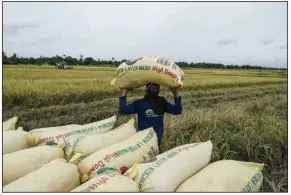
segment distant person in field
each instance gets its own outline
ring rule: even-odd
[[[180,89],[179,87],[175,88],[170,88],[173,94],[175,103],[174,105],[170,103],[163,97],[159,96],[160,90],[160,85],[150,83],[146,85],[146,93],[143,99],[137,100],[130,104],[126,105],[126,98],[128,89],[121,89],[121,97],[119,97],[119,113],[123,115],[129,114],[133,114],[138,113],[138,131],[141,131],[151,127],[155,130],[158,138],[158,143],[160,146],[163,136],[163,131],[164,127],[163,123],[164,117],[164,113],[170,113],[168,114],[178,115],[182,113],[182,106],[181,102]]]

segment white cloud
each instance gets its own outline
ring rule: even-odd
[[[185,3],[171,2],[158,3],[126,2],[119,3],[113,2],[102,3],[98,2],[72,2],[68,3],[54,2],[47,3],[41,2],[23,2],[19,3],[13,2],[4,2],[3,10],[4,36],[4,51],[9,55],[16,53],[23,56],[50,56],[58,54],[64,54],[79,57],[81,54],[98,58],[109,59],[114,56],[116,59],[131,58],[148,55],[160,55],[176,61],[183,60],[190,62],[206,61],[211,62],[220,62],[226,64],[239,64],[252,63],[267,66],[287,67],[287,3],[279,2],[192,2]]]

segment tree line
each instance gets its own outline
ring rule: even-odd
[[[55,65],[59,63],[65,63],[69,65],[99,66],[103,66],[108,65],[117,66],[127,60],[125,59],[118,61],[113,57],[110,59],[112,60],[107,60],[95,59],[91,57],[85,57],[82,55],[80,55],[79,59],[70,56],[62,55],[58,55],[51,57],[46,57],[41,55],[41,56],[37,58],[29,57],[30,58],[25,57],[21,57],[14,53],[11,57],[7,56],[5,52],[2,52],[2,60],[3,64],[8,65],[10,64],[15,65],[22,64],[26,65],[28,64],[37,65],[41,65],[45,64],[50,65]],[[182,68],[199,68],[232,69],[260,69],[286,70],[286,68],[274,68],[258,66],[246,65],[226,65],[219,63],[210,63],[204,62],[192,63],[194,62],[189,63],[181,61],[175,63]]]

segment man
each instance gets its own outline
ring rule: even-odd
[[[158,143],[160,146],[163,136],[163,125],[164,113],[169,113],[174,115],[178,115],[182,113],[182,109],[180,92],[180,88],[170,88],[173,94],[175,103],[174,105],[170,103],[163,97],[159,96],[160,89],[160,85],[150,83],[146,85],[146,93],[143,99],[137,100],[130,104],[126,105],[126,98],[128,89],[121,89],[121,97],[119,97],[119,113],[124,115],[127,114],[133,114],[138,113],[138,132],[148,128],[153,127],[157,135],[158,139]]]

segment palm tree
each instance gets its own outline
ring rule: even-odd
[[[16,53],[13,54],[13,59],[15,59],[16,61],[17,57],[18,57]]]
[[[15,64],[19,63],[18,62],[18,57],[16,53],[13,53],[12,59],[12,63]]]
[[[83,55],[80,55],[80,62],[78,63],[82,64],[83,60]]]

